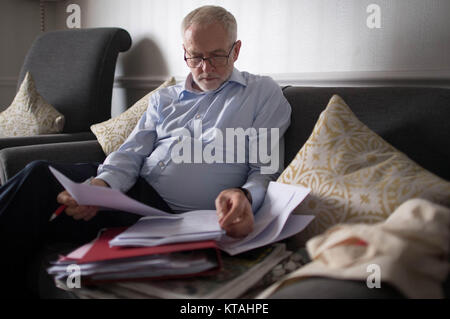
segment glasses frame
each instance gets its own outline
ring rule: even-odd
[[[201,67],[204,62],[205,64],[207,60],[208,61],[212,67],[218,67],[214,64],[212,59],[217,58],[226,58],[226,63],[222,66],[226,66],[228,64],[228,60],[235,45],[236,45],[237,41],[235,41],[232,46],[227,55],[220,55],[209,57],[189,57],[191,58],[186,57],[186,49],[184,49],[184,59],[188,67],[192,68],[196,68]],[[195,66],[190,66],[188,60],[193,60],[196,59],[200,59],[201,61]]]

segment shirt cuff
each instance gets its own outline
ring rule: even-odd
[[[250,192],[252,199],[252,210],[255,215],[262,204],[265,197],[266,192],[266,188],[261,185],[255,184],[257,183],[248,182],[241,186],[241,187],[246,189]]]
[[[107,183],[112,189],[117,189],[123,192],[125,191],[120,188],[121,184],[120,180],[117,177],[110,173],[106,172],[103,172],[98,175],[94,178],[101,179]]]

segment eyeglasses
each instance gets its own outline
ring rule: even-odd
[[[223,56],[219,56],[221,55],[204,58],[206,57],[195,57],[187,58],[186,55],[186,50],[184,53],[184,59],[189,67],[194,68],[200,67],[202,65],[203,61],[209,61],[210,65],[214,67],[221,67],[227,65],[229,56],[230,56],[233,49],[237,41],[235,42],[234,42],[228,54],[229,55]]]

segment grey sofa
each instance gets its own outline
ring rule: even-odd
[[[405,153],[420,165],[445,179],[450,180],[450,129],[448,122],[450,115],[450,89],[419,87],[286,87],[283,91],[293,109],[290,127],[285,136],[285,162],[287,166],[309,136],[320,114],[333,94],[339,94],[356,114],[358,118],[395,147]],[[31,160],[42,159],[70,162],[91,161],[102,162],[105,157],[99,144],[95,140],[8,148],[0,151],[0,166],[6,176],[10,177]],[[291,298],[325,297],[344,298],[367,297],[403,297],[400,293],[386,284],[381,290],[369,290],[364,283],[317,278],[313,278],[302,285],[291,287],[287,290],[282,290],[274,297]]]
[[[319,116],[333,94],[339,94],[347,103],[359,119],[395,147],[406,154],[423,167],[445,179],[450,181],[450,130],[448,122],[450,115],[450,89],[440,88],[412,87],[298,87],[292,86],[283,88],[284,95],[292,106],[291,124],[285,135],[285,165],[289,164],[309,136]],[[40,159],[63,162],[101,162],[106,158],[97,140],[93,139],[86,141],[82,141],[11,147],[0,150],[0,176],[3,182],[9,179],[31,161]]]
[[[27,72],[31,73],[38,91],[46,101],[52,105],[65,116],[65,123],[62,134],[49,134],[26,137],[16,137],[0,138],[0,149],[19,146],[86,140],[94,140],[95,137],[90,130],[90,125],[106,120],[111,117],[111,104],[113,83],[117,58],[119,53],[126,51],[131,47],[131,37],[126,30],[119,28],[87,28],[52,31],[43,33],[35,39],[26,56],[20,72],[17,88],[18,90]],[[3,181],[9,178],[8,169],[3,169],[0,178]]]
[[[445,179],[450,181],[450,126],[448,120],[450,116],[450,89],[438,88],[410,87],[375,87],[315,88],[292,87],[284,89],[284,93],[292,107],[291,125],[285,135],[285,165],[289,163],[309,136],[321,112],[325,107],[333,94],[339,94],[361,121],[395,147],[406,154],[423,167]],[[383,283],[381,289],[369,289],[365,282],[316,277],[307,279],[279,290],[271,298],[404,298],[401,292],[388,284]],[[450,277],[443,284],[444,293],[446,298],[450,298]]]

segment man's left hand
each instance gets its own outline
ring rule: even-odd
[[[252,208],[248,198],[245,195],[240,189],[233,188],[222,191],[215,200],[216,211],[218,215],[221,228],[225,230],[228,236],[240,238],[248,235],[253,230],[254,220]]]

